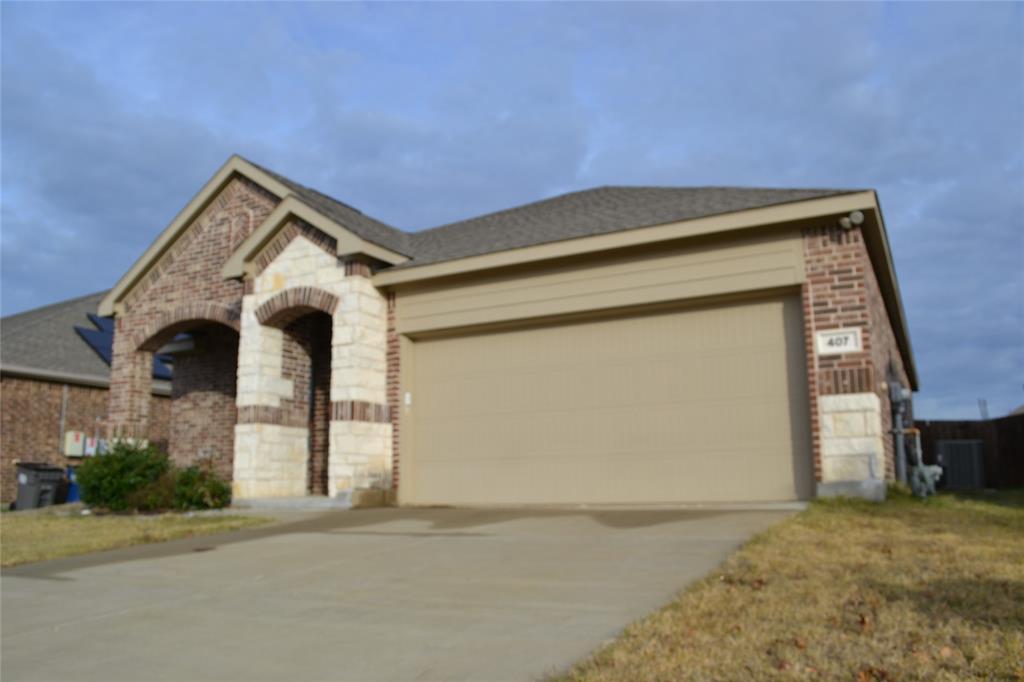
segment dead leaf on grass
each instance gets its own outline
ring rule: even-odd
[[[874,667],[863,668],[858,674],[856,682],[888,682],[892,679],[889,674],[885,669]]]

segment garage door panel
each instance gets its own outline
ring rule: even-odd
[[[604,364],[600,372],[593,371],[593,365],[581,363],[550,366],[543,369],[463,372],[428,379],[431,400],[418,406],[422,415],[432,417],[461,415],[510,414],[564,409],[566,395],[573,395],[576,407],[616,406],[625,403],[636,406],[649,406],[667,403],[699,402],[704,400],[773,397],[779,381],[785,379],[786,365],[775,362],[780,349],[745,352],[718,352],[695,356],[667,356],[650,361],[635,360]],[[530,402],[524,402],[522,396],[532,394]]]
[[[809,496],[809,470],[804,379],[792,376],[795,365],[803,373],[800,310],[796,300],[786,299],[560,325],[422,341],[414,344],[413,385],[416,396],[410,472],[415,503],[488,504],[585,502],[592,503],[791,499]]]
[[[777,401],[761,400],[744,403],[698,401],[653,407],[626,405],[596,409],[581,407],[555,412],[525,408],[513,414],[487,413],[471,419],[460,416],[437,418],[417,428],[416,437],[432,444],[431,461],[463,457],[462,451],[474,449],[473,458],[505,458],[520,451],[540,456],[544,453],[565,453],[575,457],[583,450],[588,457],[607,451],[628,451],[643,443],[643,450],[636,451],[636,455],[653,450],[678,451],[695,447],[728,451],[740,448],[758,448],[764,439],[764,434],[778,428],[778,424],[789,419],[788,410]],[[732,423],[727,437],[718,431],[705,428],[705,424],[720,421],[722,410],[747,410],[747,416]]]

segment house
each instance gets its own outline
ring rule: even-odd
[[[0,501],[8,503],[17,497],[16,465],[18,461],[47,463],[63,467],[81,460],[63,455],[65,434],[79,432],[92,436],[104,432],[109,400],[108,392],[113,334],[113,322],[95,314],[106,291],[0,318]],[[170,402],[170,369],[158,359],[154,359],[151,389],[151,418],[148,430],[151,438],[166,444]]]
[[[324,495],[368,499],[394,495],[400,504],[492,505],[789,501],[845,492],[876,494],[894,474],[890,386],[918,388],[913,356],[880,206],[871,190],[607,187],[577,192],[421,232],[405,233],[329,197],[234,155],[207,183],[99,303],[99,314],[115,318],[109,414],[112,435],[146,437],[153,427],[152,355],[175,350],[168,447],[182,463],[208,457],[232,483],[236,498]]]

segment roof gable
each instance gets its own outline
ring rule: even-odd
[[[243,277],[247,272],[247,267],[270,241],[293,220],[297,219],[324,233],[335,241],[337,256],[349,256],[357,254],[364,254],[392,265],[399,264],[408,260],[404,255],[362,238],[349,229],[309,205],[294,195],[288,195],[250,236],[245,239],[223,266],[222,273],[225,278]]]
[[[237,174],[246,177],[280,200],[276,208],[235,250],[221,269],[225,278],[245,277],[261,250],[293,220],[299,220],[335,239],[338,256],[364,254],[393,266],[374,276],[375,285],[387,286],[420,279],[622,246],[631,243],[644,243],[815,218],[866,208],[877,213],[879,276],[884,281],[889,311],[913,373],[913,361],[884,226],[873,190],[826,189],[776,189],[733,187],[602,187],[572,193],[414,233],[406,233],[370,217],[351,206],[233,155],[162,233],[100,303],[99,312],[106,317],[198,215]]]
[[[388,245],[402,246],[402,233],[371,218],[343,203],[270,172],[234,154],[201,189],[112,288],[99,304],[99,315],[111,316],[124,298],[186,231],[192,222],[236,176],[243,176],[280,200],[277,208],[242,244],[236,251],[244,251],[247,256],[285,224],[290,216],[297,217],[338,239],[339,253],[344,245],[347,253],[363,252],[390,263],[398,263],[407,260],[403,254],[391,250]],[[242,275],[239,262],[244,262],[244,257],[228,259],[232,266],[224,271],[235,273],[228,277]]]

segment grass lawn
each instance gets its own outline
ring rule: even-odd
[[[709,576],[683,592],[667,607],[628,627],[620,637],[559,679],[588,681],[800,679],[853,680],[942,680],[977,679],[1024,680],[1024,490],[971,498],[942,495],[923,502],[900,495],[883,504],[838,500],[814,502],[808,510],[753,539]]]
[[[0,514],[0,565],[7,566],[135,545],[229,531],[266,523],[268,519],[240,516],[187,516],[183,514],[166,514],[150,516],[115,515],[89,516],[44,512],[8,513]]]

